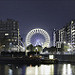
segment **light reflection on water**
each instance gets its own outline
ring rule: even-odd
[[[74,75],[72,73],[72,69],[71,64],[64,64],[62,70],[62,75]]]
[[[75,64],[56,64],[44,65],[36,66],[38,65],[34,66],[30,65],[31,66],[23,65],[15,65],[11,64],[5,65],[1,64],[0,67],[0,75],[75,75]]]
[[[26,68],[26,75],[55,75],[53,74],[54,72],[54,65],[41,65],[38,67],[39,66],[31,67],[30,66]]]

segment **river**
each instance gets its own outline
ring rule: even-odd
[[[1,64],[0,67],[0,75],[75,75],[75,64],[68,64],[70,63],[66,64],[65,63],[61,64],[56,64],[44,65],[44,64],[37,66],[39,65],[34,66],[30,65],[29,66],[25,65],[20,65],[6,64]]]

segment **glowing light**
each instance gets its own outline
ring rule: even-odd
[[[71,51],[71,49],[67,49],[67,51]]]
[[[13,73],[12,69],[9,69],[8,71],[9,75],[13,75]]]
[[[35,75],[35,68],[33,67],[27,67],[26,71],[26,75]]]
[[[37,40],[35,46],[39,45],[43,45],[40,43],[40,40]]]
[[[54,55],[49,55],[49,59],[53,59],[54,57]]]
[[[50,39],[49,35],[45,30],[38,28],[34,29],[32,29],[27,35],[25,40],[26,46],[30,45],[31,44],[30,40],[33,35],[39,33],[45,37],[45,41],[42,46],[43,48],[51,46],[50,45]]]
[[[70,45],[70,43],[67,44]]]
[[[67,73],[68,71],[67,75],[72,75],[72,71],[71,64],[68,64],[67,67]]]
[[[75,33],[72,33],[72,35],[75,35]]]
[[[52,64],[50,65],[42,65],[38,67],[39,66],[35,66],[34,68],[34,66],[30,66],[26,68],[26,75],[54,75],[54,65]]]
[[[62,71],[63,69],[62,73],[63,71],[62,75],[66,75],[66,64],[64,64],[63,67]]]
[[[65,40],[64,43],[65,44],[66,44]]]
[[[52,65],[54,64],[50,65],[50,72],[51,74],[49,75],[54,75],[54,65]]]
[[[63,71],[62,75],[72,75],[72,69],[70,64],[64,64],[63,67],[62,71],[63,69],[62,73]]]
[[[35,75],[38,75],[38,66],[35,66]]]
[[[72,30],[72,32],[75,32],[75,30]]]
[[[6,33],[5,32],[5,36],[8,36],[10,34]]]
[[[41,65],[40,68],[40,74],[38,75],[54,75],[54,65]]]
[[[71,21],[72,24],[75,22]]]

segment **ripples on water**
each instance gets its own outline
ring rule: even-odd
[[[57,64],[43,65],[38,66],[36,65],[37,66],[28,65],[30,66],[24,65],[15,65],[11,64],[5,65],[6,64],[1,64],[0,67],[0,75],[75,75],[75,64]]]

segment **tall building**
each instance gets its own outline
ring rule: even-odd
[[[55,48],[56,44],[56,35],[55,30],[54,28],[53,37],[53,45]]]
[[[55,32],[56,36],[56,46],[57,48],[61,48],[61,42],[62,44],[65,40],[66,42],[66,36],[65,27],[64,27],[60,29]]]
[[[59,30],[59,41],[63,42],[64,41],[66,40],[65,32],[66,34],[64,26],[63,28]]]
[[[66,39],[65,42],[67,43],[71,43],[71,27],[70,23],[68,23],[65,28],[66,32],[65,30],[66,35]]]
[[[19,40],[18,42],[19,32],[19,26],[18,22],[12,19],[8,19],[5,21],[0,20],[0,48],[3,47],[5,47],[7,49],[11,46],[13,46],[18,45]]]
[[[72,20],[71,23],[71,43],[74,49],[75,47],[75,20]]]
[[[75,20],[73,20],[71,21],[62,28],[56,31],[56,42],[58,42],[58,41],[62,43],[64,43],[64,42],[68,44],[73,47],[73,51],[75,48]]]

